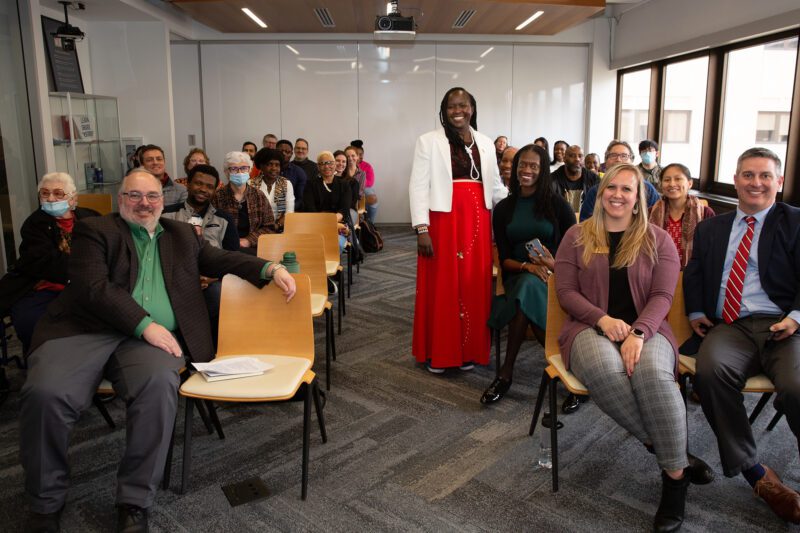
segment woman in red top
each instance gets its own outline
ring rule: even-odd
[[[77,193],[73,179],[69,174],[57,172],[44,175],[38,185],[38,189],[41,206],[24,221],[21,230],[20,256],[0,283],[0,313],[10,312],[15,331],[23,346],[23,352],[27,353],[35,325],[47,307],[60,293],[68,282],[68,260],[70,255],[72,231],[76,220],[99,215],[95,210],[77,207]]]
[[[701,204],[697,198],[689,194],[692,184],[691,174],[687,167],[678,163],[673,163],[663,168],[660,177],[660,185],[663,197],[650,210],[650,222],[666,230],[677,247],[682,271],[691,257],[693,239],[696,226],[702,220],[715,216],[714,211],[706,205]]]

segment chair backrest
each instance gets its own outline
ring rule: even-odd
[[[307,234],[318,234],[323,236],[324,242],[325,259],[328,261],[340,261],[338,234],[337,218],[335,213],[287,213],[285,218],[284,227],[284,234],[294,234],[298,233]]]
[[[300,265],[300,272],[309,276],[311,294],[327,295],[327,279],[322,235],[317,234],[263,234],[258,238],[257,257],[277,262],[281,261],[285,252],[290,251],[295,252],[297,260]]]
[[[555,288],[555,274],[548,279],[548,297],[545,356],[560,354],[560,349],[557,341],[567,315],[560,305]],[[667,319],[679,345],[691,336],[692,332],[684,307],[684,298],[682,284],[682,271],[679,276],[672,303]]]
[[[106,215],[113,212],[113,199],[111,194],[82,193],[78,195],[78,206],[95,210],[101,215]]]
[[[505,294],[503,282],[502,271],[502,266],[499,260],[499,254],[496,245],[493,245],[493,264],[497,271],[495,287],[495,295],[498,296]]]
[[[359,197],[357,208],[357,214],[361,214],[366,212],[366,195]]]
[[[259,354],[282,355],[308,358],[314,363],[314,341],[309,278],[304,274],[293,274],[297,287],[297,292],[290,302],[286,303],[286,298],[279,287],[272,283],[260,289],[233,274],[228,274],[222,279],[218,345],[217,355],[236,355]]]
[[[686,341],[693,333],[689,320],[685,313],[684,295],[682,282],[683,272],[679,274],[676,288],[673,297],[672,305],[669,312],[667,319],[679,345]]]

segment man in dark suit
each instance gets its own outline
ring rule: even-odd
[[[724,474],[731,477],[741,473],[779,517],[800,524],[800,495],[782,483],[773,470],[759,462],[756,446],[743,402],[742,388],[749,377],[764,372],[773,382],[777,392],[776,405],[785,413],[792,432],[800,436],[800,363],[800,279],[800,209],[775,201],[783,182],[780,159],[771,150],[753,147],[739,156],[734,182],[739,202],[737,211],[705,220],[697,226],[692,256],[685,270],[683,278],[686,308],[694,332],[703,339],[698,352],[695,385],[704,412],[717,437]]]
[[[72,427],[91,400],[104,374],[127,405],[127,445],[117,476],[118,531],[147,531],[147,509],[151,506],[163,472],[175,418],[180,368],[186,365],[184,352],[195,361],[209,361],[213,356],[209,320],[200,287],[200,275],[218,278],[231,272],[257,285],[272,278],[291,299],[295,290],[294,280],[281,265],[216,248],[196,236],[189,223],[159,219],[164,206],[161,184],[148,170],[136,169],[123,180],[118,198],[120,213],[85,220],[75,226],[72,244],[73,252],[69,267],[70,282],[59,298],[51,304],[34,333],[27,380],[21,392],[21,457],[31,509],[28,531],[58,531],[59,516],[65,502],[68,483],[67,448]]]

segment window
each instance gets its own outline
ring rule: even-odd
[[[687,166],[694,176],[699,175],[702,153],[702,145],[708,77],[708,55],[698,58],[666,64],[663,97],[663,114],[660,139],[661,163],[665,165],[674,162],[679,162]]]
[[[755,141],[757,143],[786,143],[788,140],[789,120],[790,114],[787,112],[758,112]]]
[[[649,68],[624,74],[621,79],[621,111],[619,117],[619,130],[617,138],[627,141],[632,146],[636,146],[640,141],[648,138],[647,134],[649,122],[651,72]]]
[[[800,106],[792,107],[800,92],[800,72],[797,68],[800,28],[776,33],[621,70],[617,74],[617,115],[615,136],[636,146],[640,140],[649,137],[660,145],[660,164],[681,163],[689,168],[701,193],[736,197],[733,181],[737,159],[745,150],[758,146],[770,149],[781,159],[785,180],[781,200],[800,207],[800,139],[795,137],[800,125]]]
[[[733,50],[727,53],[725,60],[724,100],[719,160],[718,165],[717,182],[732,184],[738,155],[756,143],[766,144],[785,162],[787,151],[789,117],[794,87],[798,38],[795,37]]]
[[[692,112],[689,110],[676,110],[666,111],[665,109],[662,137],[662,144],[673,143],[678,143],[682,144],[689,143],[690,133],[690,127]]]

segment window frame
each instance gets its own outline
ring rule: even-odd
[[[787,151],[783,167],[785,179],[782,191],[777,199],[800,207],[800,26],[795,28],[720,46],[617,70],[617,93],[615,119],[615,138],[619,138],[621,122],[622,78],[626,74],[647,69],[651,69],[651,85],[648,124],[648,137],[661,145],[662,141],[664,120],[664,92],[667,66],[701,57],[708,57],[708,74],[699,177],[692,186],[703,194],[719,195],[737,199],[734,186],[716,181],[721,148],[722,114],[725,91],[727,54],[734,51],[772,42],[795,38],[799,39],[788,131]]]

